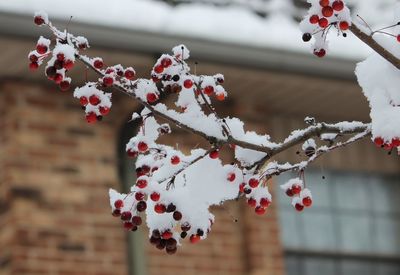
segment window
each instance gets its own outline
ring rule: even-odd
[[[352,173],[328,172],[323,175],[327,178],[323,180],[320,172],[306,171],[306,185],[311,189],[313,196],[313,207],[306,209],[301,213],[296,212],[291,205],[290,200],[281,190],[277,190],[276,198],[279,204],[279,214],[288,275],[385,275],[400,275],[400,176],[382,176]],[[284,175],[278,178],[278,183],[282,184],[289,179],[291,175]]]
[[[126,152],[126,145],[130,139],[130,138],[134,136],[138,129],[138,125],[134,123],[129,123],[124,125],[120,132],[117,148],[118,152],[119,172],[119,176],[121,183],[121,191],[128,193],[132,185],[136,181],[135,164],[135,159],[128,158]],[[146,261],[143,247],[145,240],[143,231],[143,226],[140,226],[137,232],[127,232],[127,258],[129,275],[146,275]]]

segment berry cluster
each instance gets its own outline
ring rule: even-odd
[[[244,194],[247,199],[247,203],[250,207],[254,208],[255,213],[259,215],[263,215],[268,207],[271,203],[272,195],[268,192],[268,188],[261,186],[259,181],[256,177],[251,177],[245,182],[241,183],[239,187],[239,191]]]
[[[345,32],[349,29],[351,22],[350,13],[349,9],[345,6],[344,2],[340,0],[322,0],[318,1],[314,0],[308,14],[301,23],[301,28],[303,32],[303,41],[308,42],[314,37],[315,38],[315,42],[313,46],[313,53],[319,57],[325,57],[327,48],[326,37],[332,27],[336,28],[338,32],[343,34],[344,38],[347,36]]]
[[[312,197],[310,189],[304,188],[303,182],[304,181],[299,178],[295,178],[290,180],[286,183],[282,185],[281,186],[281,190],[282,188],[285,192],[287,196],[292,198],[292,204],[295,209],[300,212],[306,207],[310,207],[312,204]]]
[[[105,93],[104,91],[100,90],[96,87],[97,83],[87,83],[85,86],[78,88],[74,91],[74,97],[79,99],[80,104],[85,111],[86,115],[86,119],[88,123],[94,123],[99,120],[101,120],[103,116],[109,114],[111,106],[111,93]]]
[[[374,144],[375,142],[376,146],[383,148],[388,151],[390,151],[393,149],[400,147],[400,138],[394,138],[390,141],[386,141],[384,138],[380,137],[375,137],[374,140]]]

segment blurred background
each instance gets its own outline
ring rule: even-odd
[[[127,190],[134,182],[134,165],[124,154],[124,145],[138,128],[134,123],[127,123],[133,111],[139,111],[141,106],[121,95],[114,95],[111,114],[95,125],[88,125],[77,102],[69,92],[62,92],[45,78],[42,67],[36,73],[28,70],[28,53],[34,49],[39,35],[51,37],[48,30],[33,25],[33,12],[45,10],[57,27],[87,37],[92,47],[86,53],[91,56],[102,56],[107,65],[133,66],[141,77],[148,77],[156,58],[181,42],[191,50],[190,66],[200,74],[224,73],[229,96],[225,102],[216,106],[220,114],[237,116],[246,122],[248,129],[270,134],[273,140],[280,140],[293,130],[305,127],[304,116],[313,116],[319,121],[333,122],[343,120],[369,121],[368,103],[363,96],[353,73],[356,63],[370,54],[370,50],[354,37],[340,38],[333,30],[328,57],[321,60],[313,56],[309,45],[302,42],[298,24],[308,4],[300,0],[136,0],[96,1],[2,0],[0,7],[0,274],[62,274],[187,275],[202,274],[257,275],[400,275],[400,165],[398,156],[390,155],[367,140],[325,156],[305,174],[307,184],[314,194],[314,206],[298,214],[278,186],[294,175],[283,175],[272,183],[273,205],[263,217],[257,216],[243,201],[227,203],[213,209],[217,222],[208,238],[196,245],[185,243],[173,257],[150,247],[146,228],[134,233],[125,233],[120,222],[111,217],[107,189]],[[374,28],[394,23],[392,13],[396,1],[349,0],[352,9]],[[203,143],[198,139],[174,128],[174,134],[162,140],[186,150]],[[74,85],[82,85],[86,79],[96,79],[79,64],[71,73]],[[279,156],[278,160],[294,162],[305,158],[294,149]],[[224,156],[227,160],[231,157],[227,151]]]

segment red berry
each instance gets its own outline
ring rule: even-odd
[[[388,144],[385,144],[383,148],[388,151],[391,151],[393,149],[393,145],[390,143],[386,143]]]
[[[306,207],[310,207],[312,205],[312,201],[311,197],[307,196],[308,197],[304,197],[302,200],[303,205]]]
[[[186,79],[183,84],[186,89],[188,89],[192,88],[193,84],[193,81],[190,79]]]
[[[317,24],[319,21],[319,16],[317,15],[312,15],[309,20],[311,24]]]
[[[60,84],[60,89],[63,91],[67,91],[70,87],[70,82],[68,81],[62,81]]]
[[[319,57],[321,58],[325,56],[326,54],[326,53],[325,49],[320,49],[319,51],[315,50],[314,49],[314,54]]]
[[[97,115],[93,112],[91,112],[86,115],[86,119],[88,123],[95,123],[97,120]]]
[[[162,65],[158,65],[154,67],[154,72],[158,73],[156,74],[160,74],[164,71],[164,67]]]
[[[29,55],[29,60],[32,62],[38,62],[38,56],[34,55],[36,54],[33,54]]]
[[[206,86],[204,89],[204,94],[209,95],[211,95],[214,91],[214,90],[213,86]]]
[[[295,209],[300,212],[304,209],[304,205],[300,204],[301,203],[296,203],[295,205]]]
[[[321,28],[325,28],[329,25],[329,21],[325,18],[321,18],[318,23]]]
[[[144,201],[139,201],[136,207],[136,208],[138,212],[142,212],[146,210],[147,206],[147,203]]]
[[[209,155],[211,159],[217,159],[219,156],[219,151],[218,150],[215,150],[211,151]]]
[[[110,108],[106,106],[101,106],[99,109],[99,110],[101,114],[101,115],[105,116],[105,115],[109,114],[110,110]]]
[[[97,106],[100,102],[100,98],[96,95],[92,95],[89,97],[89,101],[91,105]]]
[[[193,245],[194,244],[200,241],[200,236],[198,235],[191,235],[190,237],[190,241]]]
[[[400,138],[396,138],[392,139],[392,147],[399,147],[400,145]]]
[[[146,97],[148,103],[154,103],[158,98],[158,96],[154,93],[148,93]]]
[[[38,15],[34,17],[34,22],[36,25],[40,25],[39,26],[44,24],[45,22],[45,20],[41,17],[43,16]]]
[[[165,68],[170,67],[168,66],[172,65],[172,60],[169,58],[166,57],[161,60],[161,65]]]
[[[266,210],[264,207],[259,206],[258,205],[255,209],[256,214],[261,215],[265,214]]]
[[[125,211],[121,213],[121,220],[128,221],[132,218],[132,213],[129,211]]]
[[[262,208],[267,208],[270,204],[271,203],[269,199],[267,198],[261,198],[260,201],[260,206],[264,207]]]
[[[157,201],[160,199],[160,194],[157,192],[153,192],[152,194],[151,192],[150,198],[151,200],[156,202]]]
[[[142,201],[143,200],[145,195],[141,192],[136,192],[135,195],[135,199],[138,201]]]
[[[114,204],[115,208],[119,209],[123,207],[124,205],[124,204],[123,200],[119,199],[115,201]]]
[[[335,11],[339,11],[343,10],[344,6],[344,5],[343,1],[336,0],[338,1],[334,1],[332,5],[332,7]]]
[[[320,0],[319,3],[322,7],[325,7],[329,5],[329,0]]]
[[[255,188],[259,185],[259,181],[255,178],[251,178],[249,181],[249,186],[253,188]]]
[[[126,230],[132,230],[134,228],[134,224],[131,222],[124,222],[123,225]]]
[[[154,207],[154,211],[159,214],[165,213],[166,209],[165,205],[163,204],[156,204]]]
[[[64,62],[64,68],[67,70],[71,70],[73,68],[74,64],[74,62],[70,60],[68,60]]]
[[[132,219],[132,223],[137,226],[140,226],[142,223],[142,218],[139,216],[133,216]]]
[[[134,79],[135,75],[136,75],[134,70],[130,68],[129,68],[125,70],[124,74],[125,78],[128,78],[126,79],[130,80]]]
[[[96,58],[93,63],[93,66],[97,69],[102,69],[104,65],[103,60],[100,58]]]
[[[164,231],[161,235],[162,238],[168,240],[166,239],[171,239],[173,235],[174,234],[170,231]]]
[[[400,41],[400,35],[396,35],[398,36],[396,38],[399,43]]]
[[[58,61],[64,61],[65,57],[66,56],[62,53],[58,53],[56,57]]]
[[[219,93],[221,94],[217,94],[216,97],[218,101],[222,101],[225,100],[225,94],[223,93]]]
[[[61,83],[63,79],[63,75],[59,74],[61,73],[56,73],[56,74],[53,79],[55,83],[59,84]]]
[[[257,201],[255,199],[251,198],[250,197],[247,201],[248,205],[251,207],[256,207]]]
[[[39,65],[37,62],[31,62],[29,65],[29,69],[32,71],[34,71],[38,69]]]
[[[339,28],[343,31],[344,31],[349,29],[349,23],[346,21],[341,21],[339,24]]]
[[[82,106],[86,106],[87,105],[89,101],[88,101],[87,97],[83,96],[81,96],[79,100],[80,100],[80,105]]]
[[[144,153],[142,152],[146,152],[148,149],[148,145],[144,142],[142,141],[138,143],[137,148],[138,146],[138,151]]]
[[[146,186],[147,188],[147,181],[144,179],[138,179],[136,183],[136,186],[141,189],[145,188]]]
[[[245,184],[246,183],[241,183],[239,186],[239,192],[243,193],[244,192]]]
[[[290,188],[286,190],[286,195],[290,197],[294,197],[292,196],[294,195],[292,189]]]
[[[325,17],[330,17],[332,16],[334,11],[333,11],[332,7],[328,6],[324,7],[323,6],[322,13]]]
[[[180,163],[180,158],[177,156],[173,156],[171,159],[171,164],[176,165]]]
[[[300,185],[296,184],[294,184],[291,189],[293,194],[296,195],[296,194],[300,194],[302,187]]]
[[[234,172],[230,172],[229,174],[228,172],[227,180],[231,182],[233,182],[236,178],[236,174]]]
[[[385,143],[383,138],[379,137],[377,137],[374,139],[374,143],[378,146],[380,147],[384,145],[384,143]]]
[[[178,211],[175,211],[173,214],[173,216],[174,220],[178,221],[182,219],[182,213]]]
[[[109,76],[105,76],[104,78],[103,76],[103,84],[108,87],[112,85],[113,85],[114,80],[113,77]]]
[[[47,53],[48,49],[48,47],[47,46],[42,44],[38,44],[36,47],[36,51],[40,54],[44,54]]]
[[[112,214],[114,217],[119,217],[121,214],[121,210],[119,209],[114,209],[114,212],[113,210]]]
[[[187,222],[183,223],[181,226],[181,230],[184,232],[186,232],[190,230],[191,229],[191,225]]]
[[[132,158],[133,158],[137,157],[138,153],[135,151],[131,149],[128,149],[127,152],[128,156]]]

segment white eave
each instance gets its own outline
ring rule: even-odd
[[[265,69],[323,76],[346,79],[354,79],[354,73],[355,64],[360,60],[337,57],[316,58],[312,54],[271,47],[263,47],[251,45],[242,45],[235,43],[223,42],[219,41],[153,32],[135,30],[122,27],[106,26],[75,21],[69,24],[69,31],[87,37],[93,47],[100,47],[155,55],[164,52],[169,52],[174,45],[185,44],[191,51],[192,59],[244,66],[257,69]],[[33,17],[29,15],[7,12],[0,12],[0,36],[30,37],[34,38],[49,32],[44,28],[39,28],[33,24]],[[67,26],[68,22],[64,20],[54,19],[53,23],[58,26]]]

